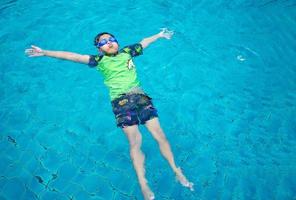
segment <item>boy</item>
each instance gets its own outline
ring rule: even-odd
[[[151,98],[142,91],[137,76],[135,66],[131,58],[140,55],[141,55],[143,50],[151,44],[160,38],[170,39],[173,33],[165,28],[160,33],[144,39],[139,43],[125,47],[119,50],[119,45],[115,37],[110,33],[104,32],[99,34],[95,37],[94,44],[98,49],[99,54],[95,56],[89,55],[82,55],[70,52],[42,50],[41,48],[32,45],[31,48],[25,51],[30,57],[41,56],[45,56],[68,60],[81,63],[87,64],[91,67],[95,67],[101,72],[104,77],[104,83],[109,89],[110,97],[113,111],[117,122],[117,126],[121,128],[128,138],[130,145],[130,154],[138,179],[143,195],[145,200],[150,200],[155,198],[153,193],[148,185],[145,177],[144,160],[144,155],[141,150],[142,137],[138,127],[139,123],[144,124],[152,135],[158,142],[162,155],[166,158],[176,175],[177,180],[184,186],[193,191],[193,183],[189,182],[183,174],[181,168],[176,166],[171,148],[161,127],[158,118],[157,110],[153,106]]]

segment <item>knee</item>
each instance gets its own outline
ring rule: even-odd
[[[142,138],[140,134],[137,134],[130,142],[130,147],[131,151],[140,149],[141,148]]]
[[[155,132],[155,137],[159,144],[160,142],[160,144],[163,143],[167,142],[167,141],[166,137],[162,130],[158,130],[156,131]]]
[[[136,160],[142,159],[144,156],[141,150],[141,142],[142,144],[141,138],[138,138],[134,140],[130,143],[130,154],[131,158],[133,161]]]

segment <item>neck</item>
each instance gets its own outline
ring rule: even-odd
[[[118,53],[119,52],[113,53],[105,53],[107,52],[103,53],[103,55],[112,57],[117,55]]]

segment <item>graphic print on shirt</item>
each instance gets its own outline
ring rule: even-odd
[[[127,65],[129,70],[133,69],[135,66],[132,60],[133,59],[129,59]]]

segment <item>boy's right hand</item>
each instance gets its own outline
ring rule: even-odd
[[[32,45],[31,44],[31,48],[25,50],[25,52],[29,57],[33,57],[44,56],[44,51],[40,48],[36,46]]]

